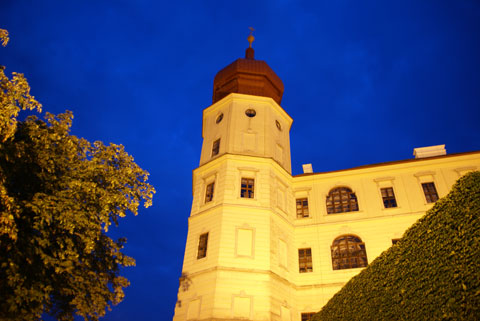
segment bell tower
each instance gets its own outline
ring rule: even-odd
[[[253,36],[250,32],[245,58],[239,58],[218,72],[214,79],[212,105],[203,110],[203,141],[199,167],[193,171],[193,198],[182,272],[182,278],[188,286],[180,286],[174,320],[229,320],[241,318],[247,320],[274,320],[280,313],[279,306],[286,300],[278,289],[283,286],[280,275],[288,279],[288,271],[273,260],[271,238],[272,226],[290,228],[286,222],[296,203],[290,189],[291,173],[290,144],[289,133],[293,119],[280,106],[284,87],[282,81],[264,61],[254,59]],[[289,238],[293,233],[285,232],[285,247],[290,246]]]
[[[200,166],[224,154],[247,155],[274,159],[278,163],[291,174],[290,146],[289,132],[292,122],[290,117],[280,106],[284,88],[282,81],[268,65],[265,61],[255,60],[252,45],[254,38],[251,33],[248,38],[250,44],[246,51],[245,58],[239,58],[218,72],[214,79],[212,105],[204,110],[202,131],[203,141]]]

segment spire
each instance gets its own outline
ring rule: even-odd
[[[252,44],[255,39],[253,35],[254,28],[253,27],[249,27],[250,31],[250,33],[247,39],[248,43],[249,41],[249,46],[246,50],[245,58],[253,60],[254,58],[254,49],[252,48]]]

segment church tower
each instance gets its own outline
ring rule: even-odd
[[[272,320],[272,301],[278,301],[277,307],[284,303],[281,280],[277,287],[271,278],[286,271],[275,271],[280,266],[271,262],[272,245],[270,240],[272,223],[281,226],[287,225],[285,219],[288,207],[294,207],[294,199],[290,196],[291,165],[289,132],[293,120],[280,106],[284,87],[282,81],[264,61],[254,59],[253,38],[251,34],[248,38],[250,45],[246,51],[245,58],[238,59],[218,72],[214,80],[212,105],[203,111],[203,142],[199,167],[193,171],[193,199],[183,265],[182,278],[174,320],[230,320],[235,319],[260,320]],[[286,231],[285,240],[289,237]]]

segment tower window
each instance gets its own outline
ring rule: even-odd
[[[310,312],[306,313],[301,313],[301,321],[308,321],[313,320],[313,316],[317,313],[313,312]]]
[[[256,111],[253,109],[247,109],[245,112],[246,116],[250,117],[251,118],[256,116]]]
[[[208,238],[208,233],[203,233],[205,234],[201,234],[199,238],[198,250],[197,259],[200,259],[206,257],[207,252]]]
[[[433,182],[430,182],[426,183],[422,183],[422,187],[424,192],[427,203],[432,203],[436,202],[439,198],[434,184]]]
[[[367,259],[365,245],[360,238],[353,235],[343,235],[336,238],[333,242],[331,249],[332,262],[333,270],[348,269],[352,268],[365,267],[367,266]]]
[[[312,259],[311,248],[303,248],[305,249],[300,249],[298,250],[299,260],[299,272],[301,273],[312,272],[313,270]]]
[[[212,157],[217,155],[219,154],[220,140],[221,139],[216,139],[218,140],[214,141],[212,148]]]
[[[277,129],[281,131],[282,129],[280,122],[277,120],[276,121],[276,127],[279,128]]]
[[[296,208],[297,218],[302,218],[309,217],[308,199],[306,198],[302,198],[300,199],[296,199]]]
[[[354,211],[358,211],[358,203],[357,198],[354,192],[350,189],[346,187],[339,187],[331,190],[328,195],[326,200],[327,210],[327,214],[348,212]]]
[[[397,207],[397,205],[393,189],[392,187],[389,187],[385,188],[381,188],[381,193],[385,209],[386,208],[392,208]]]
[[[214,190],[214,182],[211,183],[206,186],[205,201],[205,203],[209,202],[213,200]]]
[[[254,179],[244,178],[242,178],[241,181],[241,197],[244,198],[254,198]]]
[[[223,116],[223,113],[222,113],[218,115],[216,119],[216,122],[217,124],[221,122],[223,118],[224,114]]]

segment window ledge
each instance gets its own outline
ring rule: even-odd
[[[357,211],[342,212],[336,213],[327,213],[323,216],[335,216],[349,214],[361,214],[365,212],[363,210],[359,210]]]
[[[205,203],[204,201],[200,206],[200,208],[206,208],[211,206],[215,204],[216,204],[215,200],[210,201]]]
[[[300,226],[312,224],[314,222],[314,218],[310,216],[311,217],[301,218],[295,218],[294,223],[296,226]]]
[[[382,208],[382,211],[388,211],[396,209],[401,209],[401,207],[399,206],[396,207]]]
[[[358,271],[366,268],[368,265],[365,267],[360,267],[344,269],[335,269],[337,270],[332,269],[332,272],[336,273],[352,271]]]

